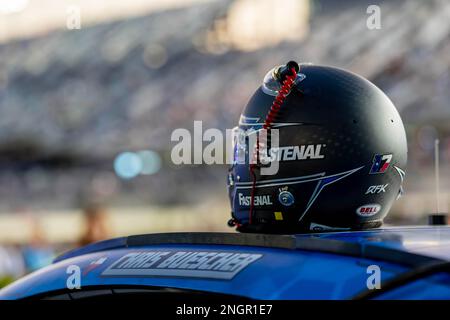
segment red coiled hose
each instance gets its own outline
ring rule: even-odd
[[[270,129],[278,114],[284,101],[289,93],[295,81],[297,76],[297,71],[295,67],[290,68],[291,73],[287,75],[283,82],[281,87],[267,115],[263,125],[263,129]],[[256,175],[254,171],[257,163],[259,152],[260,144],[259,140],[259,136],[257,134],[257,139],[255,152],[253,153],[252,160],[250,163],[250,172],[253,181],[252,186],[250,203],[249,216],[249,224],[253,223],[252,222],[252,218],[254,209],[254,200],[256,185]]]

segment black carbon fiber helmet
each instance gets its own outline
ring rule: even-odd
[[[242,232],[289,233],[335,230],[368,229],[381,226],[383,221],[393,203],[401,193],[407,159],[407,144],[405,130],[399,114],[391,101],[382,91],[369,81],[353,73],[334,67],[305,64],[299,65],[292,61],[284,65],[274,68],[267,74],[262,85],[253,95],[242,113],[238,126],[234,130],[233,156],[228,176],[228,188],[232,211],[232,218],[228,223]],[[276,174],[265,174],[261,172],[274,162],[278,162]],[[263,129],[268,133],[264,141],[263,134],[252,144]],[[273,142],[276,131],[277,143]]]

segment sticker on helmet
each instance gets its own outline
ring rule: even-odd
[[[227,280],[234,278],[237,274],[249,265],[262,257],[262,254],[257,254],[241,252],[198,251],[139,251],[126,254],[120,258],[107,268],[102,274],[102,276],[109,276],[134,277],[138,276],[159,277],[180,277],[209,278]]]
[[[254,196],[254,205],[256,206],[273,205],[270,195],[256,195],[258,196]],[[244,206],[250,206],[251,200],[251,196],[245,196],[244,194],[240,193],[238,194],[239,204],[239,205]]]
[[[366,195],[371,194],[375,194],[384,193],[386,192],[386,188],[390,185],[388,184],[383,184],[381,185],[377,185],[369,186],[366,192],[365,193]]]
[[[268,157],[264,154],[264,150],[260,151],[263,153],[262,157],[266,157],[269,158],[268,162],[275,161],[288,161],[305,160],[312,159],[310,160],[320,159],[324,159],[326,155],[322,154],[322,148],[326,148],[326,144],[309,144],[311,145],[289,146],[274,148],[270,148]]]
[[[295,199],[291,192],[287,191],[283,191],[279,193],[278,198],[279,201],[282,205],[287,206],[291,206],[295,201]]]
[[[381,205],[377,204],[366,204],[357,208],[356,213],[360,216],[365,217],[369,217],[374,215],[378,213],[381,209]]]
[[[276,220],[283,220],[283,216],[282,212],[281,212],[277,211],[279,212],[274,212],[275,221]]]
[[[374,158],[373,159],[373,163],[371,168],[369,174],[381,174],[386,172],[389,167],[393,155],[391,154],[375,154]]]

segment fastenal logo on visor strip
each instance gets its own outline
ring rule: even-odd
[[[262,254],[239,253],[234,252],[200,251],[142,251],[127,254],[108,267],[102,274],[102,276],[139,276],[182,277],[209,278],[229,280],[246,267],[263,256]]]

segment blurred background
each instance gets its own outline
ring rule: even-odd
[[[119,0],[0,0],[0,287],[12,280],[47,264],[62,251],[105,238],[131,234],[173,231],[231,231],[226,226],[229,214],[225,181],[226,166],[191,165],[175,166],[170,159],[172,131],[177,128],[193,129],[193,120],[203,120],[203,128],[233,128],[237,122],[241,110],[268,70],[291,59],[346,68],[370,79],[392,99],[402,116],[407,129],[409,152],[405,196],[396,202],[388,219],[388,224],[425,224],[427,215],[436,210],[434,179],[434,140],[440,138],[441,183],[440,210],[448,212],[450,181],[450,2],[443,0],[376,1],[346,0],[164,0],[157,1]],[[368,6],[374,4],[381,8],[381,29],[367,28]]]

